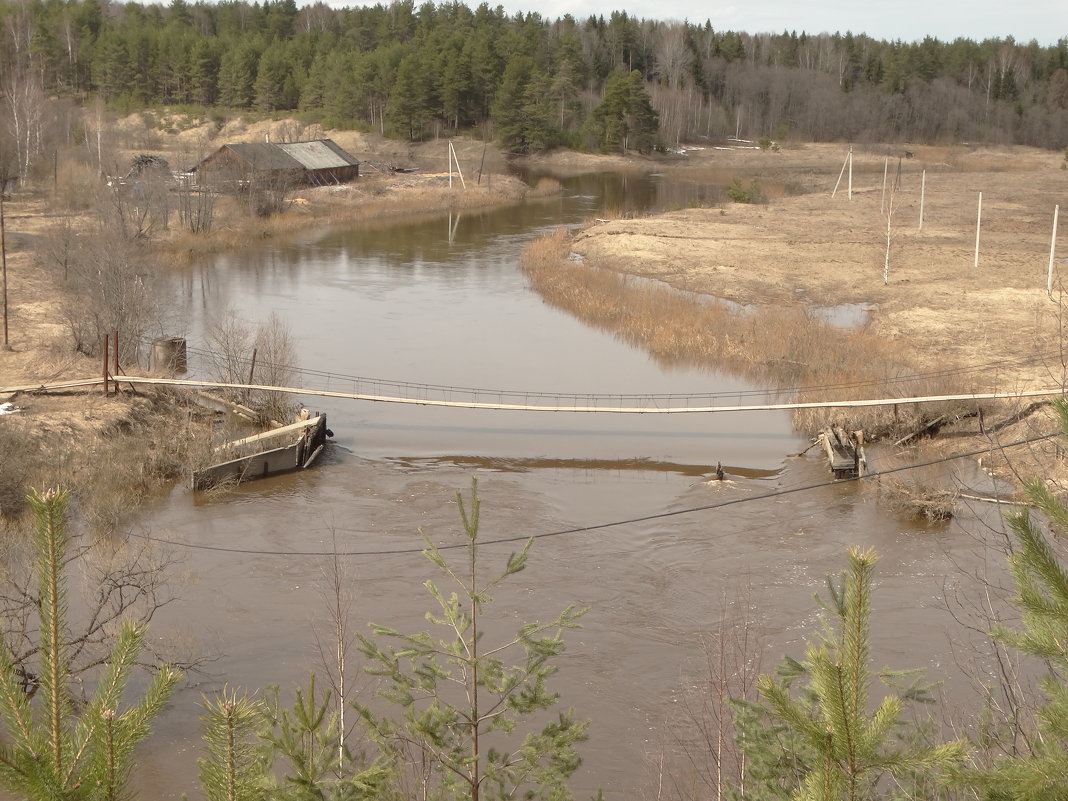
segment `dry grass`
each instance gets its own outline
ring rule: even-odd
[[[207,447],[203,426],[196,424],[178,396],[165,392],[107,397],[85,394],[39,399],[28,396],[19,399],[24,411],[4,419],[2,447],[15,446],[17,450],[5,451],[5,473],[0,476],[5,526],[19,527],[25,514],[25,493],[32,487],[61,486],[71,489],[80,518],[95,535],[111,535],[120,530],[143,500],[182,477],[199,452]]]
[[[725,371],[804,403],[826,399],[829,394],[843,400],[948,393],[950,388],[941,380],[921,377],[901,357],[900,349],[866,328],[840,329],[802,306],[739,307],[696,294],[679,291],[661,283],[623,275],[571,256],[569,236],[561,230],[533,242],[522,255],[522,266],[533,287],[548,302],[645,350],[664,365],[689,365]],[[899,407],[873,407],[869,409],[800,410],[794,415],[797,429],[815,434],[833,419],[850,429],[864,429],[869,439],[911,432],[939,415],[957,416],[969,410],[910,405]]]

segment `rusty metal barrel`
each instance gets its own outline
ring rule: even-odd
[[[170,374],[186,372],[187,366],[187,345],[185,338],[170,337],[155,339],[152,344],[152,366],[155,371]]]

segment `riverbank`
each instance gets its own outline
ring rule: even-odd
[[[282,213],[266,219],[253,216],[225,198],[219,203],[212,232],[194,235],[182,230],[174,218],[166,229],[152,231],[150,242],[152,260],[162,264],[193,259],[271,238],[283,239],[340,226],[388,224],[395,221],[512,204],[534,196],[556,194],[560,186],[549,180],[533,188],[505,173],[501,154],[476,142],[459,142],[453,145],[463,171],[448,172],[446,143],[406,148],[377,136],[336,134],[359,155],[365,171],[359,180],[347,185],[308,188],[289,194]],[[96,458],[138,497],[180,478],[190,450],[202,449],[211,436],[191,419],[196,416],[177,395],[122,392],[105,397],[97,390],[74,394],[0,394],[0,402],[13,402],[19,411],[0,418],[0,449],[6,457],[0,465],[0,523],[19,517],[27,488],[58,482],[75,486],[85,505],[103,497],[86,465]],[[0,350],[0,389],[96,376],[102,372],[99,356],[76,351],[64,307],[63,266],[56,264],[51,244],[61,236],[73,243],[95,231],[107,209],[94,210],[109,197],[92,186],[84,167],[70,166],[59,173],[72,179],[72,190],[66,193],[28,186],[5,199],[10,350]],[[180,166],[190,159],[189,133],[146,140],[144,130],[118,134],[120,163],[147,149]],[[278,124],[262,124],[219,131],[218,141],[269,137]],[[117,517],[120,508],[136,509],[129,495],[113,504],[116,513],[92,513],[94,517]],[[128,372],[144,372],[145,365],[123,364]],[[125,477],[127,467],[137,475],[136,480]],[[127,124],[142,125],[139,116]],[[127,465],[117,465],[124,453]]]
[[[1053,273],[1053,293],[1046,293],[1054,205],[1062,201],[1068,178],[1062,154],[1023,148],[913,148],[911,159],[892,147],[853,151],[851,190],[845,145],[801,145],[774,152],[749,149],[691,151],[684,165],[668,165],[695,180],[750,181],[776,190],[771,203],[730,203],[722,208],[681,209],[650,218],[599,220],[575,236],[568,247],[589,265],[752,308],[825,310],[832,320],[837,310],[864,312],[864,322],[838,331],[873,360],[890,360],[888,373],[930,378],[943,393],[1008,392],[1062,386],[1067,382],[1063,351],[1065,247]],[[1047,434],[1056,429],[1046,406],[1025,401],[1001,401],[987,418],[952,415],[941,423],[945,448],[958,452]],[[985,457],[1006,477],[1013,469],[1050,475],[1064,471],[1053,448]],[[851,372],[828,362],[819,385],[848,383]],[[881,394],[874,385],[845,390],[844,397]],[[978,265],[975,256],[980,192],[982,196]],[[744,354],[759,361],[766,353]],[[905,394],[894,388],[882,396]]]
[[[902,161],[898,192],[882,191],[885,156],[877,152],[854,152],[852,193],[845,177],[832,197],[847,150],[845,146],[807,145],[771,153],[696,151],[687,173],[699,181],[712,170],[759,182],[793,184],[803,193],[764,204],[729,203],[725,208],[680,210],[644,220],[609,220],[592,225],[574,240],[574,251],[615,271],[661,280],[677,288],[710,295],[742,304],[804,305],[822,308],[861,303],[870,311],[870,326],[880,337],[904,342],[920,368],[997,366],[1002,361],[1012,362],[1011,379],[1033,384],[1049,381],[1047,371],[1036,364],[1022,374],[1016,364],[1047,354],[1064,268],[1064,247],[1052,301],[1046,290],[1053,212],[1068,187],[1062,154],[1019,148],[959,150],[916,147],[913,158]],[[974,263],[979,193],[983,194],[978,266]],[[897,177],[898,159],[889,164],[888,187]],[[887,261],[887,210],[891,210],[889,253]],[[923,224],[920,228],[921,183],[924,195]]]

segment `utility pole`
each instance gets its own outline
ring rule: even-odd
[[[3,328],[2,343],[0,343],[0,350],[8,351],[12,349],[9,340],[8,309],[8,291],[5,220],[4,213],[4,192],[6,188],[7,178],[5,170],[0,169],[0,275],[2,275],[2,292]]]

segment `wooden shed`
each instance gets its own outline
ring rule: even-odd
[[[292,186],[341,184],[359,176],[359,161],[330,139],[286,143],[236,143],[224,145],[193,167],[191,171],[196,174],[197,183],[219,187],[230,185],[240,187],[250,182],[267,180]]]

